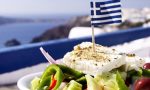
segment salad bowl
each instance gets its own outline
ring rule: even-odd
[[[146,88],[150,89],[149,85],[146,84],[150,82],[150,78],[148,78],[150,75],[150,64],[148,60],[147,62],[148,59],[141,58],[137,56],[134,54],[122,53],[110,48],[106,47],[96,44],[97,51],[93,52],[92,45],[93,44],[89,42],[85,42],[75,46],[73,51],[66,53],[63,58],[63,63],[61,59],[61,63],[56,61],[42,48],[40,48],[40,49],[42,53],[45,57],[51,64],[45,69],[43,75],[42,72],[30,74],[23,77],[18,81],[17,85],[20,90],[31,90],[29,89],[36,90],[67,90],[132,90],[131,87],[132,85],[136,86],[133,88],[139,88],[134,90],[142,90],[140,89],[142,88]],[[142,89],[143,90],[148,90],[146,89]],[[147,86],[142,87],[145,85]],[[138,82],[136,81],[139,80]],[[141,83],[142,82],[143,86]],[[66,85],[61,85],[64,84]]]

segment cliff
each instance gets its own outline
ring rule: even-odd
[[[50,29],[45,32],[40,36],[34,38],[31,42],[32,43],[44,41],[56,39],[68,37],[69,32],[71,29],[72,28],[76,26],[82,26],[89,27],[90,25],[90,18],[87,16],[79,16],[81,17],[77,17],[73,18],[70,20],[65,24],[61,25],[57,27],[51,28],[53,29]]]

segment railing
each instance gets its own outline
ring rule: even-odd
[[[66,39],[54,40],[46,42],[31,44],[18,46],[16,47],[12,47],[0,50],[0,74],[3,73],[13,71],[22,68],[38,64],[43,62],[47,62],[46,60],[41,53],[39,49],[41,46],[52,55],[53,58],[57,59],[62,58],[65,53],[72,50],[74,45],[78,44],[84,41],[91,41],[91,38],[89,37],[85,38],[75,39],[68,40],[70,39]],[[145,37],[150,36],[150,28],[133,28],[135,29],[124,30],[111,33],[103,34],[96,37],[96,43],[108,46],[119,44],[126,42],[128,42],[137,39]]]

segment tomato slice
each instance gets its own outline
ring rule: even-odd
[[[57,79],[56,81],[53,74],[52,78],[52,82],[51,82],[49,90],[52,90],[55,86],[57,82]]]

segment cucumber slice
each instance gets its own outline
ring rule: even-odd
[[[39,84],[40,80],[40,78],[36,77],[31,81],[31,90],[36,90]]]
[[[82,90],[82,85],[77,82],[73,80],[71,80],[64,88],[63,90]]]

